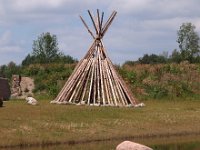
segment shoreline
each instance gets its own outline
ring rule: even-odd
[[[151,134],[135,135],[131,136],[117,137],[104,138],[100,139],[94,139],[90,140],[86,139],[84,140],[80,140],[74,141],[76,140],[60,141],[51,141],[31,143],[21,143],[13,145],[5,145],[1,146],[0,144],[0,149],[14,149],[18,148],[22,149],[29,148],[36,148],[43,147],[41,148],[50,147],[64,145],[69,146],[73,146],[82,144],[99,143],[104,142],[108,142],[124,140],[147,140],[151,139],[152,140],[156,140],[157,138],[161,139],[170,138],[176,138],[180,137],[185,138],[189,136],[200,136],[200,131],[196,132],[192,132],[184,131],[186,132],[169,133]]]

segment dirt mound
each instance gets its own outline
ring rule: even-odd
[[[34,81],[32,78],[28,77],[22,77],[17,75],[13,75],[12,82],[12,87],[11,89],[12,93],[11,97],[13,98],[17,98],[21,99],[21,98],[23,99],[28,96],[32,96],[33,94],[33,89],[35,88]]]

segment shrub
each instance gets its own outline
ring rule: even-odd
[[[200,98],[200,64],[189,64],[191,63],[185,61],[179,64],[172,63],[168,64],[153,64],[155,65],[147,64],[134,64],[134,65],[126,63],[121,67],[118,68],[119,72],[127,83],[130,85],[131,89],[134,93],[137,96],[144,99],[154,98],[159,99],[167,98],[188,97],[195,96],[193,97],[198,97],[199,100]],[[138,89],[143,92],[138,92],[138,95],[137,93]]]
[[[57,81],[59,80],[63,81],[62,80],[66,81],[71,74],[75,66],[75,64],[69,64],[57,63],[53,63],[51,64],[33,64],[29,66],[25,67],[23,67],[23,71],[24,75],[30,76],[34,78],[35,87],[34,92],[35,93],[37,94],[39,92],[45,92],[51,96],[55,97],[58,93],[59,92],[61,87],[57,85]]]

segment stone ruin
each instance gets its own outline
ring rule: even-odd
[[[12,84],[11,91],[11,96],[12,98],[23,99],[27,97],[28,96],[32,96],[33,94],[33,90],[35,86],[34,85],[34,80],[32,78],[28,77],[23,77],[19,75],[13,75],[12,77],[12,81],[10,82],[12,82],[11,86]]]
[[[4,106],[3,105],[3,100],[8,100],[10,97],[11,93],[9,84],[8,79],[0,77],[0,107]]]
[[[9,83],[7,78],[4,78],[0,77],[0,99],[3,100],[8,100],[10,97],[11,92],[10,89]]]

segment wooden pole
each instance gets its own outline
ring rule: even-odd
[[[102,30],[102,36],[104,36],[107,30],[111,24],[115,17],[117,13],[115,10],[107,22],[104,26]]]
[[[90,11],[88,9],[88,13],[91,19],[96,32],[97,35],[98,33],[98,31],[93,17]]]

